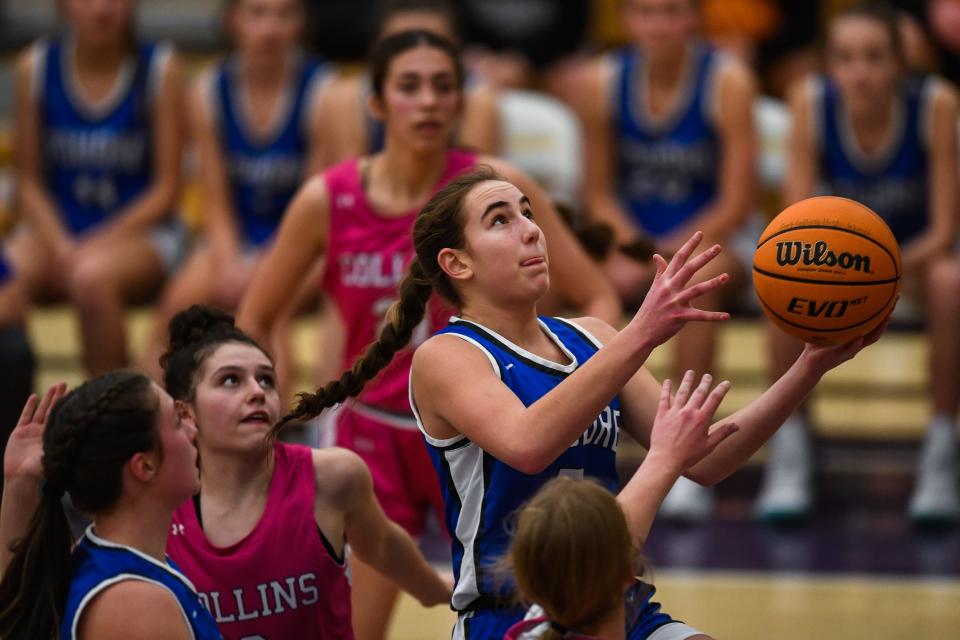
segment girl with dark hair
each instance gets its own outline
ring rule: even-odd
[[[62,398],[64,386],[52,387],[38,404],[36,396],[30,397],[10,440],[4,460],[4,473],[11,479],[4,491],[2,522],[4,553],[15,538],[12,557],[3,555],[6,568],[0,587],[0,634],[5,638],[60,638],[64,640],[111,637],[220,639],[216,625],[190,582],[164,554],[174,508],[199,490],[195,425],[175,409],[173,398],[140,373],[116,372],[88,381]],[[76,547],[60,500],[67,491],[75,507],[94,519]],[[12,531],[23,519],[27,505],[34,505],[38,504],[22,538]],[[34,494],[22,500],[25,483]]]
[[[79,313],[84,367],[93,375],[126,365],[127,354],[124,324],[124,305],[149,297],[178,263],[185,245],[184,228],[173,216],[181,170],[182,106],[180,65],[169,46],[137,43],[132,37],[135,0],[96,3],[78,0],[63,0],[60,4],[67,28],[61,36],[38,41],[20,56],[16,66],[15,165],[18,205],[26,222],[13,235],[8,250],[31,301],[68,300]]]
[[[855,199],[872,208],[886,221],[901,246],[903,266],[903,291],[926,311],[930,344],[929,379],[932,413],[917,470],[916,486],[908,507],[909,516],[919,523],[960,523],[960,492],[958,488],[956,417],[960,402],[960,338],[956,330],[960,306],[960,257],[957,253],[957,144],[958,98],[955,88],[937,77],[909,75],[905,67],[904,49],[895,11],[871,2],[843,10],[828,24],[825,41],[826,74],[805,79],[793,87],[790,98],[792,125],[783,205],[822,193]],[[809,417],[804,407],[793,416],[773,440],[763,486],[754,511],[760,517],[773,520],[806,518],[814,506],[814,455]],[[773,376],[787,369],[800,352],[801,344],[771,324]]]
[[[386,518],[373,493],[370,473],[354,453],[336,448],[317,450],[285,444],[265,436],[278,417],[280,405],[272,359],[248,336],[235,327],[229,314],[195,305],[174,317],[170,327],[170,350],[163,356],[164,382],[186,420],[198,425],[197,445],[203,462],[199,490],[180,502],[167,526],[166,551],[199,591],[199,597],[227,639],[312,637],[342,640],[353,639],[346,544],[350,542],[351,562],[360,558],[428,606],[448,602],[451,588],[427,563],[408,534]],[[19,444],[8,461],[30,460],[29,446]],[[19,481],[15,487],[28,505],[32,499]],[[17,522],[17,515],[4,512],[0,523]],[[8,476],[31,476],[7,465]],[[0,540],[12,540],[17,533],[6,528]]]
[[[200,75],[190,98],[192,127],[198,147],[205,220],[204,243],[193,253],[162,295],[154,330],[142,360],[143,369],[155,372],[170,319],[175,313],[195,303],[212,304],[229,310],[236,307],[266,246],[272,241],[283,213],[302,180],[322,169],[324,138],[320,133],[319,106],[329,67],[305,53],[300,45],[305,19],[303,0],[230,0],[223,19],[234,51]],[[286,323],[280,323],[274,342],[280,346],[287,341]],[[286,369],[289,348],[277,353]],[[314,282],[319,279],[319,264]]]
[[[274,245],[257,272],[238,313],[238,324],[259,339],[269,335],[283,306],[316,256],[326,251],[327,266],[323,284],[347,333],[341,369],[349,366],[386,323],[383,316],[398,295],[398,285],[414,252],[410,234],[417,210],[458,173],[481,161],[495,166],[522,187],[542,213],[542,225],[551,231],[550,247],[556,258],[553,269],[560,296],[576,307],[617,323],[620,313],[613,292],[567,230],[542,189],[508,162],[449,147],[450,135],[462,107],[462,68],[454,45],[428,31],[402,32],[382,41],[373,53],[371,69],[374,95],[371,103],[386,123],[386,145],[382,153],[345,162],[308,181],[291,203]],[[432,304],[429,318],[414,331],[413,325],[389,338],[394,349],[404,347],[391,367],[340,413],[337,423],[337,444],[357,452],[372,471],[375,491],[387,515],[414,536],[422,534],[430,508],[443,509],[440,493],[408,404],[407,393],[412,348],[441,326],[447,314],[439,304]],[[395,585],[361,562],[353,564],[355,629],[361,639],[383,637],[397,593]],[[303,403],[294,418],[306,420],[318,414],[322,408]],[[357,386],[346,395],[360,393]]]
[[[504,520],[548,480],[559,475],[595,478],[612,491],[617,487],[615,456],[621,426],[639,443],[649,447],[662,387],[643,365],[650,353],[690,321],[722,321],[729,315],[692,308],[691,301],[728,281],[725,273],[693,285],[689,281],[721,251],[718,244],[691,258],[703,235],[697,231],[668,262],[654,255],[657,274],[640,310],[620,332],[595,317],[569,320],[536,316],[536,304],[549,288],[551,255],[536,213],[538,204],[525,192],[487,168],[458,177],[438,192],[418,215],[412,232],[416,255],[399,287],[400,298],[390,309],[379,337],[342,377],[312,395],[305,395],[287,419],[316,413],[359,392],[401,349],[426,312],[426,305],[434,290],[460,312],[442,331],[419,346],[411,361],[410,401],[440,480],[457,581],[451,605],[459,614],[453,638],[499,638],[523,613],[509,604],[511,594],[495,584],[488,565],[504,554],[508,540]],[[828,370],[853,357],[864,346],[878,340],[885,325],[864,338],[830,348],[808,345],[793,366],[758,399],[710,428],[723,443],[684,474],[702,484],[713,485],[740,467],[771,435]],[[725,393],[726,381],[710,392],[712,378],[705,374],[693,393],[700,397]],[[680,385],[685,396],[694,385],[694,372],[686,372]]]
[[[326,94],[320,119],[323,129],[324,140],[329,141],[324,154],[332,161],[341,161],[348,158],[376,153],[382,150],[386,141],[386,125],[374,106],[370,104],[374,91],[369,73],[340,74],[331,84]],[[374,38],[374,44],[403,31],[418,30],[428,31],[452,42],[460,41],[456,10],[448,0],[385,0],[381,5],[379,20]],[[499,143],[499,95],[488,83],[469,81],[464,85],[462,118],[453,136],[457,144],[484,153],[496,153]]]

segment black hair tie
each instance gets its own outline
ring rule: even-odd
[[[569,632],[568,628],[555,621],[551,620],[548,623],[550,628],[554,631],[562,636],[564,636]]]

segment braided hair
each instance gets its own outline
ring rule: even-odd
[[[26,535],[12,546],[14,556],[0,584],[0,638],[50,638],[58,628],[63,614],[70,581],[70,553],[73,540],[61,503],[62,494],[67,491],[78,510],[91,514],[101,513],[114,505],[122,494],[122,468],[134,454],[144,451],[159,451],[159,437],[155,426],[159,400],[147,376],[132,372],[114,372],[88,381],[65,396],[53,408],[43,438],[43,485],[41,502],[32,518]]]
[[[368,345],[349,370],[314,393],[301,393],[294,409],[280,420],[271,432],[274,436],[288,421],[307,420],[319,414],[324,410],[360,393],[366,383],[373,379],[392,359],[395,354],[409,343],[413,330],[424,318],[428,302],[434,291],[454,306],[460,308],[462,301],[460,295],[441,269],[436,259],[443,248],[462,249],[465,245],[462,210],[466,196],[476,186],[484,182],[504,179],[488,166],[482,165],[448,183],[420,211],[414,224],[413,239],[416,254],[399,286],[399,297],[388,310],[386,320],[377,340]]]

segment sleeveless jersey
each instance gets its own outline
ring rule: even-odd
[[[184,576],[173,562],[163,563],[133,548],[103,540],[94,534],[90,525],[73,552],[72,561],[74,569],[68,593],[64,616],[61,623],[60,636],[61,640],[74,640],[77,636],[80,619],[87,605],[103,590],[123,580],[138,580],[160,586],[167,590],[175,597],[193,638],[197,640],[212,640],[221,638],[215,622],[202,604],[191,581]]]
[[[168,543],[168,552],[197,586],[200,599],[212,614],[226,639],[261,638],[269,640],[284,638],[352,639],[349,585],[344,561],[336,557],[319,530],[314,517],[315,478],[311,452],[307,447],[275,443],[275,465],[269,488],[267,503],[259,522],[244,539],[228,547],[215,547],[207,540],[197,516],[198,504],[189,500],[176,510]]]
[[[626,49],[617,54],[611,103],[615,110],[611,119],[615,144],[617,187],[618,196],[644,233],[657,237],[670,233],[695,215],[715,198],[717,192],[719,155],[718,134],[714,123],[715,78],[721,55],[698,43],[688,49],[688,69],[671,113],[655,118],[647,112],[646,67],[642,51]]]
[[[280,106],[281,115],[269,132],[259,135],[250,129],[246,116],[238,59],[232,56],[219,65],[213,78],[213,113],[216,119],[223,152],[228,170],[230,193],[239,228],[250,246],[259,246],[272,237],[289,202],[302,182],[308,157],[310,105],[314,89],[325,74],[325,67],[314,59],[298,55],[294,71]]]
[[[884,219],[900,243],[905,243],[926,229],[929,222],[927,197],[928,183],[928,154],[927,143],[930,111],[932,103],[929,96],[937,81],[932,78],[912,78],[905,80],[899,89],[890,144],[873,155],[866,155],[858,145],[838,87],[826,77],[812,79],[813,108],[821,178],[828,193],[857,200],[868,206]]]
[[[503,463],[462,435],[446,440],[429,437],[417,417],[440,481],[445,505],[445,523],[452,539],[453,564],[456,581],[451,607],[459,611],[500,605],[505,594],[498,588],[490,566],[498,561],[508,549],[509,535],[505,527],[509,517],[549,480],[560,475],[594,478],[614,493],[620,485],[614,462],[619,437],[620,401],[616,395],[578,438],[544,471],[529,476]],[[504,384],[528,407],[551,391],[599,349],[600,343],[580,327],[567,320],[541,317],[541,327],[567,358],[567,364],[551,362],[527,351],[481,325],[454,317],[439,334],[451,334],[472,344],[483,352]],[[416,415],[416,404],[411,392],[410,401]]]
[[[149,186],[154,172],[152,123],[161,65],[170,53],[168,46],[140,45],[122,67],[114,93],[99,105],[88,105],[81,97],[78,81],[73,72],[72,47],[68,38],[38,43],[36,98],[41,130],[41,162],[45,184],[60,208],[67,230],[73,234],[79,234],[102,222],[128,204]]]
[[[366,198],[361,183],[357,160],[352,158],[323,173],[331,205],[324,288],[336,306],[347,330],[342,368],[349,368],[367,345],[378,336],[386,311],[397,298],[397,288],[414,254],[412,229],[418,210],[397,216],[383,216],[376,212]],[[394,413],[409,415],[410,408],[407,396],[408,376],[413,350],[409,347],[399,351],[376,379],[368,383],[357,399],[362,403]],[[458,174],[474,165],[477,156],[473,153],[452,149],[447,152],[447,164],[434,190],[439,190]],[[441,327],[449,312],[435,295],[429,306],[430,321],[415,329],[411,345],[422,343],[434,329]]]

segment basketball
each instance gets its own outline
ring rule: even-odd
[[[756,291],[766,315],[784,331],[806,342],[817,344],[836,344],[846,342],[868,333],[887,317],[896,302],[901,280],[901,261],[898,243],[886,223],[868,207],[856,201],[839,197],[823,196],[806,199],[789,206],[773,219],[760,237],[754,256],[753,279]]]

